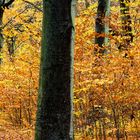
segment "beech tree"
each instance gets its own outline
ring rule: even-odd
[[[96,18],[95,25],[95,30],[97,34],[95,38],[95,44],[98,44],[99,48],[99,53],[104,53],[105,51],[105,49],[103,49],[103,45],[107,45],[108,41],[108,38],[104,36],[106,36],[109,32],[109,29],[107,19],[109,15],[110,11],[110,0],[98,0],[97,16]],[[97,52],[97,50],[94,51]]]
[[[38,100],[38,108],[36,122],[36,129],[35,140],[73,140],[73,119],[72,115],[73,109],[72,99],[73,89],[73,57],[74,27],[74,22],[73,24],[75,5],[75,0],[43,0],[43,25],[42,42],[41,59],[40,76],[40,80]]]

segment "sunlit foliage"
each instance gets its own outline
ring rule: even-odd
[[[76,28],[75,51],[74,74],[74,113],[75,139],[80,140],[91,140],[106,137],[107,140],[113,136],[115,140],[115,133],[117,129],[119,129],[121,137],[128,137],[134,139],[139,138],[140,130],[140,111],[140,50],[139,46],[140,42],[140,5],[138,0],[130,2],[130,13],[132,20],[132,30],[134,37],[130,47],[126,50],[120,51],[118,47],[122,41],[121,26],[121,21],[119,5],[118,1],[111,3],[111,14],[109,19],[110,25],[109,25],[113,32],[109,33],[109,45],[105,46],[108,51],[107,55],[94,55],[94,51],[98,46],[93,42],[96,35],[95,28],[95,21],[97,6],[97,1],[91,2],[87,9],[84,5],[84,1],[80,1],[82,6],[78,12],[76,19]],[[38,87],[39,67],[41,39],[42,4],[40,0],[31,0],[27,2],[26,1],[16,0],[10,9],[5,9],[3,24],[4,45],[2,54],[3,62],[0,67],[0,138],[4,137],[5,140],[9,137],[14,140],[16,137],[27,140],[33,138],[33,131],[35,122],[36,106]]]

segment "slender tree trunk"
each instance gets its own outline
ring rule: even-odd
[[[3,38],[2,27],[3,21],[2,23],[3,17],[3,15],[4,11],[2,7],[0,7],[0,65],[2,62],[2,54],[3,42]]]
[[[100,118],[99,121],[99,140],[102,140],[103,136],[102,138],[102,123]]]
[[[40,78],[39,92],[38,101],[38,107],[36,123],[36,129],[35,140],[73,140],[73,106],[72,102],[73,86],[73,59],[74,53],[73,55],[74,31],[74,25],[73,21],[74,17],[75,1],[73,0],[43,0],[43,24],[42,47],[41,59]]]
[[[97,124],[97,120],[95,123],[95,134],[96,140],[98,140],[98,131]]]
[[[119,118],[117,118],[117,115],[115,107],[113,108],[112,109],[114,122],[114,126],[116,129],[116,133],[115,131],[116,135],[116,139],[119,140],[120,140],[120,133],[119,122]]]
[[[105,49],[103,49],[103,45],[107,45],[108,43],[108,37],[104,37],[109,33],[109,27],[108,23],[110,10],[110,0],[98,0],[97,16],[95,23],[95,30],[97,34],[95,38],[95,44],[98,44],[99,48],[100,49],[95,49],[95,52],[104,53],[105,51]]]
[[[120,12],[121,16],[122,30],[122,41],[120,47],[119,45],[119,49],[127,49],[130,45],[130,44],[133,40],[132,28],[131,25],[132,23],[129,11],[130,0],[120,0]]]
[[[106,129],[105,122],[105,118],[103,118],[103,120],[101,121],[103,121],[102,125],[103,129],[103,139],[106,140]]]
[[[20,120],[19,119],[20,123],[20,127],[22,127],[22,103],[20,98],[20,103],[19,114],[19,118]]]

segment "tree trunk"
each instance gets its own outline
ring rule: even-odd
[[[100,118],[99,121],[99,140],[102,140],[103,136],[102,138],[102,123]]]
[[[102,122],[103,134],[103,140],[106,140],[106,131],[105,122],[105,118],[103,118]]]
[[[73,86],[73,61],[74,53],[73,55],[74,31],[74,27],[73,22],[74,18],[75,0],[43,0],[43,24],[42,47],[41,59],[40,78],[39,92],[38,101],[38,108],[36,122],[36,129],[35,140],[73,140],[73,106],[72,102]]]
[[[95,38],[95,45],[96,43],[99,47],[99,49],[95,49],[95,53],[97,52],[101,53],[105,53],[106,51],[103,47],[103,45],[107,45],[108,43],[108,37],[104,37],[107,35],[108,35],[109,31],[109,27],[108,23],[110,10],[110,0],[98,0],[97,16],[95,23],[95,30],[97,34]]]
[[[98,130],[97,125],[97,121],[95,121],[95,134],[96,140],[98,140]]]
[[[119,117],[117,115],[115,107],[112,108],[114,122],[114,126],[116,129],[116,133],[115,131],[116,136],[116,140],[120,140],[120,132],[119,121]]]
[[[121,16],[122,30],[122,41],[120,47],[119,45],[119,49],[127,49],[130,45],[130,44],[133,40],[132,28],[131,25],[132,23],[129,11],[130,0],[120,0],[120,12]]]
[[[2,7],[0,7],[0,65],[2,62],[2,52],[3,42],[3,38],[2,27],[3,21],[2,23],[3,17],[3,15],[4,11]]]

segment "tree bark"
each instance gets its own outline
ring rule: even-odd
[[[110,10],[110,0],[98,0],[97,16],[95,23],[95,30],[97,34],[95,37],[95,45],[96,43],[99,47],[99,49],[96,49],[95,52],[104,53],[107,51],[103,48],[103,45],[107,45],[108,43],[108,37],[104,37],[107,35],[108,35],[109,31],[109,27],[108,23]]]
[[[129,11],[130,0],[120,0],[120,12],[121,16],[122,30],[122,41],[120,47],[119,45],[119,49],[126,49],[131,45],[129,44],[133,41],[133,37],[131,23],[132,25],[131,17]]]
[[[35,140],[73,140],[73,106],[72,102],[73,96],[73,61],[74,53],[73,55],[74,35],[74,18],[75,0],[43,0],[43,27],[42,42],[41,61],[40,76],[40,80],[38,100],[38,108],[36,122],[36,129]]]
[[[0,7],[0,65],[2,62],[2,52],[3,42],[3,38],[2,27],[3,21],[2,23],[3,17],[3,15],[4,11],[2,7]]]

